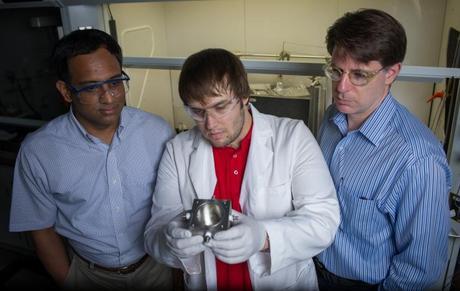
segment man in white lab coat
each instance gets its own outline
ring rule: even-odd
[[[179,82],[179,93],[187,110],[196,123],[195,127],[178,135],[168,143],[159,167],[150,220],[146,226],[145,237],[145,250],[162,263],[184,270],[186,287],[190,289],[227,290],[268,290],[293,289],[314,290],[318,288],[314,265],[311,258],[331,244],[340,220],[338,203],[332,180],[318,145],[311,133],[302,121],[262,114],[249,104],[249,87],[245,70],[240,60],[234,54],[222,49],[207,49],[190,56],[184,63]],[[193,235],[180,215],[185,210],[191,210],[194,198],[205,199],[228,199],[232,201],[233,214],[238,216],[237,222],[230,229],[217,232],[210,241],[204,242],[203,235]]]

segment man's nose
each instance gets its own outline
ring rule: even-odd
[[[109,88],[108,84],[104,84],[100,87],[101,93],[99,99],[101,103],[110,103],[113,101],[115,93]]]
[[[336,87],[338,92],[344,92],[349,91],[352,85],[349,78],[349,74],[347,73],[343,73],[340,80],[338,81],[336,81]]]
[[[211,129],[215,126],[216,122],[216,118],[212,115],[214,114],[209,114],[208,110],[207,112],[206,110],[204,118],[206,128],[209,129]]]

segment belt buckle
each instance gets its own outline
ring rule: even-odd
[[[117,273],[120,274],[128,274],[132,272],[132,268],[130,264],[129,266],[125,266],[121,268],[119,268]]]

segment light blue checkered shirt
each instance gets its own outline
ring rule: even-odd
[[[160,117],[129,107],[123,107],[119,126],[110,145],[105,144],[97,138],[88,134],[70,112],[51,121],[35,132],[27,136],[22,145],[15,165],[10,223],[10,231],[22,231],[43,229],[53,226],[58,233],[67,238],[71,246],[82,256],[95,263],[110,267],[124,266],[137,260],[145,254],[143,238],[144,227],[150,216],[151,202],[158,166],[166,142],[174,135],[170,125]]]
[[[319,133],[318,139],[334,180],[341,208],[341,222],[334,243],[319,256],[326,268],[333,273],[342,277],[380,285],[387,290],[419,290],[424,289],[436,282],[447,260],[447,247],[450,222],[448,206],[448,193],[450,189],[451,176],[444,152],[439,142],[428,128],[412,115],[389,94],[382,103],[357,131],[348,132],[346,116],[331,106],[327,112]]]

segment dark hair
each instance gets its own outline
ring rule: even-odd
[[[106,48],[109,52],[115,56],[121,67],[122,65],[122,52],[121,48],[115,39],[105,32],[95,29],[85,29],[83,30],[76,30],[66,35],[58,41],[54,50],[52,57],[52,64],[57,75],[58,79],[68,82],[70,79],[68,67],[68,60],[79,55],[91,53],[102,47]]]
[[[218,48],[213,48],[209,49],[205,49],[190,56],[186,59],[182,67],[179,80],[179,94],[184,104],[188,104],[192,100],[201,102],[205,97],[213,96],[217,96],[230,91],[236,97],[241,99],[249,97],[250,91],[249,84],[247,78],[247,74],[242,63],[238,57],[226,50]]]
[[[334,51],[341,57],[349,56],[358,61],[363,63],[367,63],[374,60],[380,62],[383,67],[389,66],[403,61],[406,50],[406,36],[405,31],[401,24],[394,18],[390,15],[382,11],[374,9],[363,9],[353,12],[349,12],[339,19],[328,29],[326,39],[327,49],[331,56]]]

